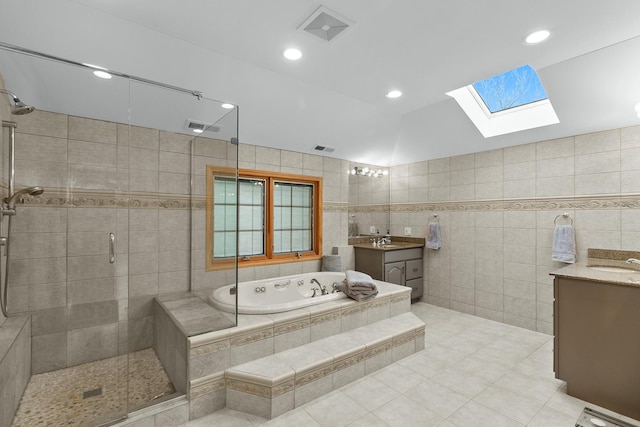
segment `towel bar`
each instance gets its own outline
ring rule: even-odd
[[[569,219],[570,221],[570,225],[573,225],[573,220],[569,214],[570,213],[565,212],[565,213],[557,215],[554,219],[554,225],[557,225],[557,220],[561,217],[565,219]]]

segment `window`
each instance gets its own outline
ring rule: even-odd
[[[474,82],[473,87],[491,114],[498,112],[543,100],[548,98],[546,93],[534,69],[528,65],[520,67],[492,77],[475,83]]]
[[[534,69],[528,65],[520,67],[447,93],[449,96],[453,97],[485,138],[559,123],[559,120]]]
[[[238,263],[240,267],[263,265],[321,258],[322,232],[322,179],[317,177],[240,169],[236,182],[235,169],[207,166],[207,219],[206,262],[207,270],[232,268],[235,263],[237,242]]]

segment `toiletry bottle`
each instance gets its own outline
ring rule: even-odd
[[[387,230],[387,232],[385,236],[385,240],[386,244],[390,244],[391,242],[391,236],[389,230]]]

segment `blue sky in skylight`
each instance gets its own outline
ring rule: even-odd
[[[490,112],[494,113],[531,103],[543,100],[548,98],[546,93],[534,69],[530,65],[525,65],[520,67],[492,77],[472,84],[474,88],[483,101]]]

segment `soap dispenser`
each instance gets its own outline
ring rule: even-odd
[[[389,230],[387,230],[387,232],[385,236],[385,242],[386,244],[390,244],[391,242],[391,236]]]

